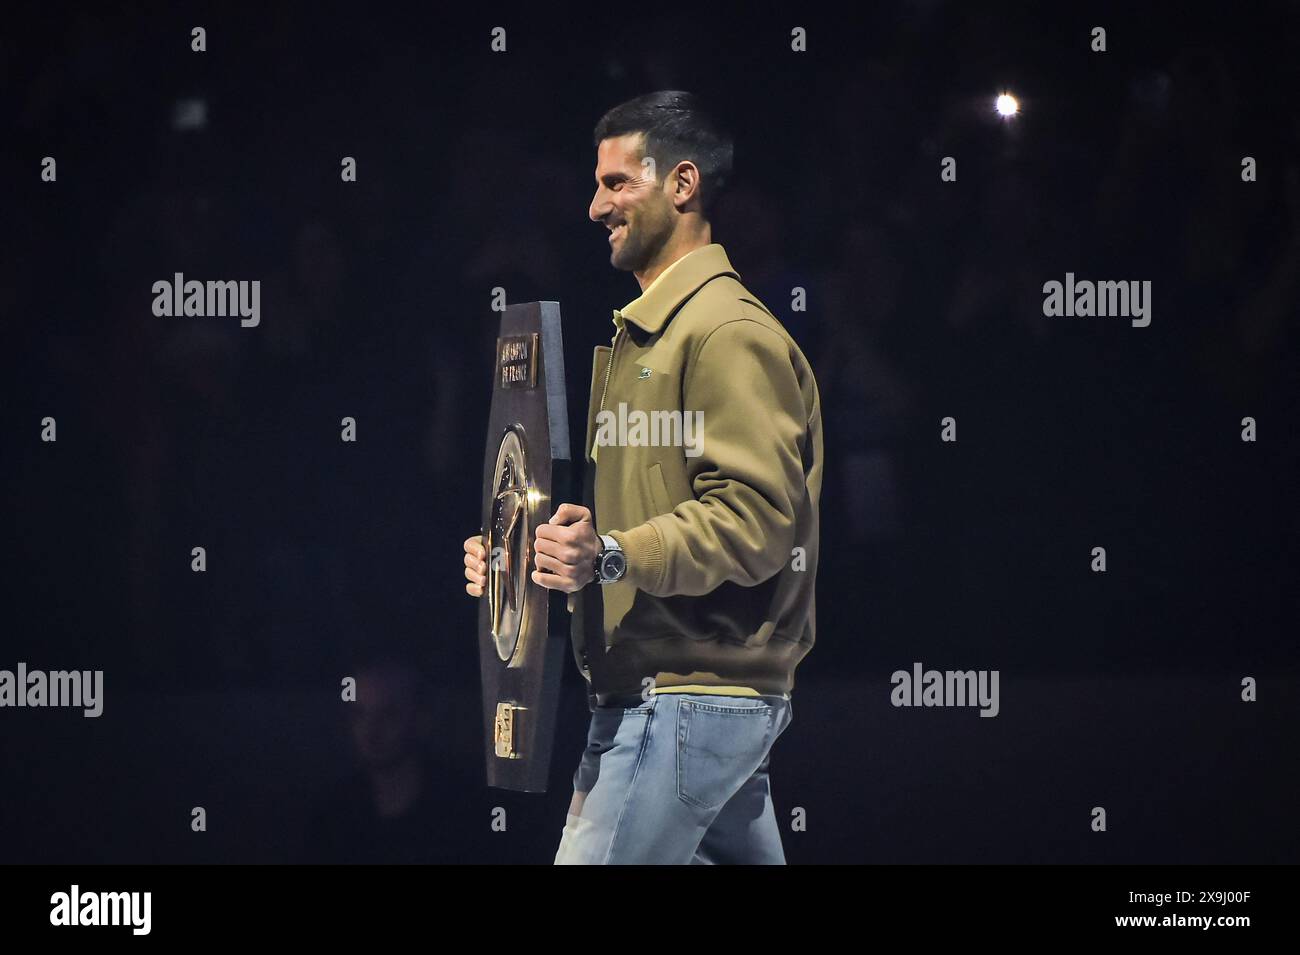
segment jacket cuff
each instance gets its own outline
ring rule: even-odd
[[[626,580],[632,583],[636,588],[654,594],[659,587],[665,566],[662,542],[658,531],[652,522],[647,522],[625,531],[609,531],[608,533],[624,551],[627,563]]]

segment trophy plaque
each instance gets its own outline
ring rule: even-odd
[[[535,302],[508,306],[500,319],[484,466],[482,532],[487,554],[487,583],[479,611],[479,642],[487,784],[508,790],[544,792],[547,785],[562,669],[567,658],[570,625],[566,594],[533,584],[535,528],[549,521],[555,507],[570,498],[572,476],[559,304],[554,302]]]

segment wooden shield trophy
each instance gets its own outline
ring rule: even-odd
[[[567,658],[570,625],[566,594],[533,584],[535,528],[549,521],[555,507],[569,499],[572,477],[559,304],[552,301],[508,306],[501,318],[485,457],[482,532],[487,554],[487,586],[480,602],[479,639],[488,786],[539,793],[546,790],[556,718],[561,672]]]

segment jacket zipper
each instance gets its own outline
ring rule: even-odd
[[[624,328],[619,328],[616,333],[606,373],[600,404],[598,411],[603,411],[607,394],[609,381],[617,351],[618,342],[624,331]]]
[[[620,327],[616,332],[612,345],[610,357],[606,370],[599,410],[603,412],[608,390],[608,386],[617,349],[618,341],[624,330]],[[587,649],[584,645],[581,649],[582,671],[590,684],[592,677]]]

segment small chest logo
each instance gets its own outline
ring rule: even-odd
[[[652,374],[652,369],[646,367],[642,367],[639,372],[637,378],[638,380],[642,380],[650,378]]]

